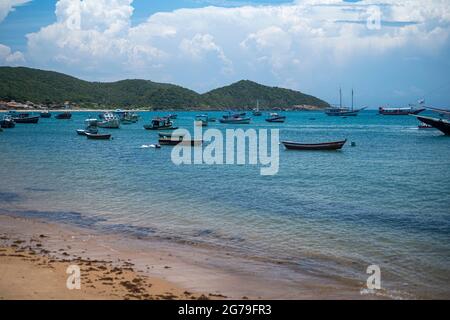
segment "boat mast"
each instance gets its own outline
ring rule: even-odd
[[[340,95],[340,107],[342,110],[342,92],[340,87],[339,91]]]
[[[256,111],[259,111],[259,101],[257,98],[257,102]]]
[[[352,98],[351,107],[351,111],[353,111],[353,102],[354,92],[352,87]]]

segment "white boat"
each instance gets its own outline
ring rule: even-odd
[[[111,129],[120,128],[120,120],[118,116],[110,112],[106,112],[108,113],[103,114],[103,119],[104,120],[97,122],[97,126],[103,128],[109,128]]]
[[[262,114],[262,113],[259,108],[259,100],[257,100],[257,105],[255,109],[253,111],[253,115],[256,116],[261,116]]]

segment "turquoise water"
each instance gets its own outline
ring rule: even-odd
[[[305,152],[287,151],[280,145],[280,167],[277,176],[260,176],[260,166],[242,165],[175,165],[170,161],[171,147],[156,149],[139,147],[157,142],[157,132],[143,130],[142,124],[158,113],[152,112],[141,113],[143,120],[136,124],[124,126],[117,130],[102,129],[113,134],[112,141],[93,141],[77,135],[74,130],[83,127],[83,120],[95,113],[74,113],[72,120],[41,119],[38,125],[19,124],[0,133],[0,210],[7,213],[48,218],[143,237],[157,237],[171,240],[199,242],[270,263],[277,262],[295,272],[305,270],[316,275],[364,283],[367,276],[365,270],[369,264],[379,264],[382,274],[382,285],[390,296],[411,298],[450,297],[450,139],[433,130],[417,130],[417,119],[407,116],[391,117],[378,115],[373,111],[366,111],[353,118],[328,117],[320,112],[288,112],[286,124],[269,124],[261,117],[254,117],[252,125],[236,126],[210,123],[209,128],[279,128],[281,139],[309,142],[346,139],[357,144],[353,147],[348,143],[340,152]],[[192,129],[195,112],[179,112],[175,125]],[[221,113],[210,113],[220,118]]]

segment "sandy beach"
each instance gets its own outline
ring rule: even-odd
[[[0,299],[87,299],[91,300],[102,299],[114,300],[119,299],[155,300],[164,299],[215,299],[223,297],[217,294],[211,294],[192,293],[175,284],[158,277],[150,277],[136,270],[133,263],[123,260],[101,260],[86,258],[70,253],[71,247],[67,245],[64,249],[62,242],[59,250],[50,249],[49,242],[55,242],[55,234],[50,235],[46,223],[2,216],[0,243]],[[68,289],[66,284],[70,275],[66,272],[69,266],[76,266],[80,267],[81,284],[80,289]],[[32,235],[28,234],[20,236],[12,232],[13,226],[20,226],[24,228],[32,227],[37,232]],[[68,235],[59,230],[60,240]]]
[[[326,299],[338,298],[349,299],[371,299],[371,296],[360,296],[358,288],[334,281],[327,281],[303,275],[289,281],[280,280],[280,275],[274,274],[269,278],[258,274],[262,269],[256,261],[238,261],[239,266],[249,265],[238,270],[233,268],[238,258],[229,259],[228,253],[214,255],[211,251],[201,247],[193,248],[136,239],[124,239],[115,235],[97,234],[91,230],[40,220],[5,215],[0,214],[0,299],[190,299],[313,299],[317,298]],[[66,285],[67,279],[71,275],[66,273],[67,268],[73,265],[80,266],[81,289],[69,290]]]

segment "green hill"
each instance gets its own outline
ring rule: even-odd
[[[61,104],[66,100],[77,104],[81,107],[101,107],[179,109],[211,109],[250,108],[254,107],[257,99],[259,99],[261,108],[287,107],[304,104],[327,108],[327,103],[314,97],[292,90],[265,86],[249,81],[241,81],[226,87],[216,89],[204,94],[199,94],[194,91],[176,85],[160,83],[144,80],[125,80],[107,83],[85,81],[60,73],[22,67],[0,67],[0,100],[14,100],[20,102],[30,101],[39,104]]]
[[[242,80],[231,85],[216,89],[204,94],[203,98],[206,104],[212,105],[224,108],[254,108],[258,99],[261,109],[267,109],[291,107],[295,105],[310,105],[324,108],[329,107],[328,103],[315,97],[293,90],[276,87],[265,86],[248,80]]]

